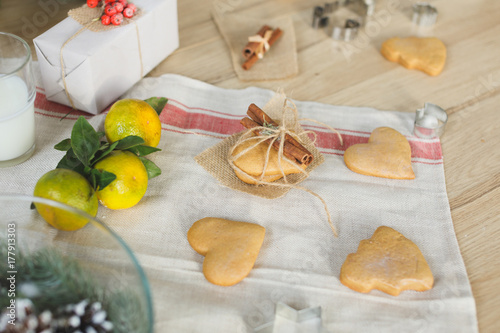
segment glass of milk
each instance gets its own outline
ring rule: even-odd
[[[0,167],[7,167],[15,165],[25,161],[33,154],[35,147],[35,128],[34,103],[36,92],[34,80],[32,72],[32,64],[31,51],[27,43],[20,38],[12,34],[0,32]]]

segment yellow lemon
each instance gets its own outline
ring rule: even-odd
[[[105,119],[104,127],[106,136],[110,143],[120,140],[128,136],[132,135],[141,137],[145,141],[145,145],[156,147],[160,141],[161,133],[161,123],[157,112],[145,101],[134,99],[122,99],[113,104]]]
[[[117,150],[112,152],[102,160],[95,164],[94,168],[98,170],[104,170],[115,174],[117,178],[102,190],[98,188],[96,193],[99,200],[104,206],[113,209],[123,209],[131,207],[137,204],[144,195],[147,189],[148,181],[148,175],[145,167],[140,159],[134,154],[130,152]]]
[[[45,198],[60,202],[79,209],[94,217],[96,216],[98,208],[98,202],[96,194],[89,182],[81,175],[74,171],[66,169],[55,169],[44,174],[35,185],[34,196]],[[35,203],[35,207],[42,217],[52,226],[60,230],[70,231],[79,229],[86,225],[89,220],[81,216],[75,215],[74,213],[40,203]]]

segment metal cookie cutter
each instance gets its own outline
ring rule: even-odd
[[[325,8],[320,6],[316,6],[314,9],[312,26],[314,29],[323,28],[327,26],[329,22],[329,20],[328,16],[325,16]]]
[[[334,26],[332,32],[332,38],[338,40],[350,41],[356,38],[360,24],[357,20],[349,19],[345,21],[345,26],[343,27]]]
[[[448,120],[448,116],[445,110],[438,106],[434,104],[430,103],[425,103],[424,108],[418,109],[416,110],[416,114],[414,126],[414,134],[418,137],[428,139],[439,137],[444,134],[445,126]]]
[[[356,38],[359,28],[366,23],[366,17],[370,16],[373,14],[375,6],[375,0],[340,0],[327,3],[323,6],[317,6],[314,8],[312,25],[314,29],[325,28],[332,24],[332,29],[331,38],[338,40],[350,41]],[[331,14],[342,7],[346,7],[360,17],[357,19],[347,19],[343,25],[337,25],[332,22]]]
[[[321,306],[300,310],[296,310],[283,303],[279,302],[276,304],[275,315],[275,320],[255,328],[253,333],[268,333],[291,332],[298,332],[319,333],[324,332],[322,325],[321,312]]]
[[[430,4],[426,2],[418,2],[413,5],[413,11],[412,22],[418,26],[424,26],[428,27],[432,26],[436,23],[438,12],[436,8]]]

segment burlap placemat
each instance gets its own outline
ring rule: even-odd
[[[215,8],[212,11],[212,16],[228,46],[230,51],[234,69],[239,79],[244,81],[273,80],[284,79],[292,77],[298,74],[298,67],[295,36],[293,23],[290,17],[285,17],[269,19],[261,19],[248,17],[241,14],[237,14],[228,12],[222,13]],[[248,70],[243,70],[242,65],[246,60],[242,55],[242,50],[248,42],[248,37],[255,35],[263,25],[268,25],[273,29],[280,28],[284,33],[271,48],[265,54],[263,58],[259,60]]]

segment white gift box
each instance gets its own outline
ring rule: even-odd
[[[142,11],[140,16],[135,19],[137,24],[132,23],[102,32],[83,31],[65,45],[67,41],[81,29],[82,25],[69,17],[36,38],[34,42],[47,99],[70,106],[71,103],[66,94],[62,76],[60,54],[63,46],[63,53],[66,87],[76,108],[97,115],[162,61],[179,46],[176,0],[135,0],[134,4]]]

